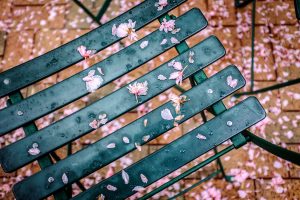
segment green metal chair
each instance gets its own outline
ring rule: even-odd
[[[77,0],[73,0],[73,2],[77,4],[80,8],[82,8],[85,13],[90,17],[92,18],[94,22],[95,22],[99,25],[101,26],[102,25],[100,21],[101,21],[102,18],[109,6],[112,0],[105,0],[102,6],[101,7],[101,8],[97,14],[98,15],[94,15],[81,1]]]
[[[207,26],[207,22],[200,10],[193,9],[177,18],[167,15],[169,11],[185,2],[185,0],[174,0],[158,12],[154,0],[147,0],[100,27],[66,44],[43,55],[0,74],[0,97],[9,96],[9,106],[0,111],[0,136],[22,126],[27,137],[0,149],[0,162],[4,172],[12,172],[36,160],[41,167],[41,171],[17,183],[13,189],[16,199],[42,199],[52,195],[57,199],[94,199],[98,198],[113,199],[125,199],[209,151],[215,148],[215,155],[195,166],[141,198],[146,199],[150,197],[213,161],[217,160],[219,169],[201,182],[221,173],[230,182],[230,177],[226,176],[219,158],[233,149],[238,148],[250,141],[278,156],[299,165],[300,155],[270,143],[250,133],[247,129],[265,117],[265,112],[256,98],[251,97],[227,110],[222,100],[245,85],[245,81],[238,69],[232,64],[209,79],[202,70],[225,55],[225,48],[215,36],[210,36],[195,46],[189,47],[185,40],[203,29]],[[164,20],[176,19],[176,28],[180,28],[179,32],[172,34],[157,30],[145,37],[85,70],[30,97],[23,99],[19,90],[83,60],[77,49],[80,45],[99,51],[122,39],[111,34],[113,25],[126,22],[130,19],[136,22],[136,30],[157,19]],[[176,72],[173,59],[187,67],[183,72],[183,79],[189,78],[193,88],[183,93],[185,101],[181,106],[180,113],[174,106],[174,102],[167,102],[151,112],[81,150],[73,154],[69,147],[69,156],[61,160],[53,151],[65,145],[71,146],[71,142],[93,131],[95,127],[91,126],[91,122],[97,121],[99,117],[106,122],[111,121],[172,87],[176,87],[176,82],[167,78],[171,73]],[[84,78],[93,70],[102,80],[99,88],[124,75],[173,47],[175,47],[179,55],[131,83],[117,90],[88,106],[38,131],[33,121],[88,94]],[[203,118],[205,123],[157,151],[109,178],[104,180],[87,190],[79,183],[81,179],[152,140],[199,113]],[[147,95],[136,96],[129,93],[128,87],[135,83],[148,83]],[[79,195],[71,197],[71,186],[74,182],[83,190]],[[230,139],[233,144],[218,153],[216,150],[217,146]],[[205,108],[216,116],[207,122],[204,113]],[[149,45],[141,49],[141,43],[149,40]],[[182,191],[178,196],[191,189],[195,185]],[[179,42],[170,42],[174,36]],[[168,42],[161,43],[165,38]]]

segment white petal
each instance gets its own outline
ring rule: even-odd
[[[105,119],[107,116],[105,113],[103,114],[99,114],[98,119]]]
[[[172,115],[171,111],[167,108],[161,111],[161,115],[164,120],[173,120],[174,118]]]
[[[148,180],[146,176],[142,174],[140,174],[140,177],[143,183],[147,184]]]
[[[170,74],[169,79],[174,80],[172,79],[177,79],[179,77],[180,73],[179,71],[175,72],[174,72]]]
[[[201,140],[206,140],[207,139],[206,136],[202,135],[203,134],[198,133],[196,137],[197,138]]]
[[[182,64],[179,62],[174,62],[173,64],[173,68],[177,70],[181,71],[183,68]]]
[[[175,121],[179,121],[183,119],[184,117],[184,115],[179,115],[175,117]]]
[[[137,151],[141,151],[142,150],[140,144],[136,143],[135,142],[135,147],[139,150]]]
[[[63,173],[62,177],[62,181],[64,184],[68,184],[68,178],[66,174],[67,173]]]
[[[102,68],[97,67],[98,72],[102,75],[104,75],[103,70],[102,72]]]
[[[176,44],[180,43],[175,37],[171,37],[171,43]]]
[[[147,136],[143,136],[143,141],[147,142],[150,138],[150,135],[145,135]]]
[[[124,181],[125,184],[128,184],[129,182],[129,176],[123,169],[122,171],[122,177]]]
[[[228,76],[227,79],[227,83],[230,87],[235,88],[237,86],[238,80],[237,79],[233,79],[232,76]]]
[[[148,119],[145,119],[144,122],[144,127],[146,127],[148,122]]]
[[[160,74],[160,76],[159,74],[157,78],[159,79],[157,80],[162,80],[162,81],[167,79],[165,76]]]
[[[149,43],[148,41],[144,41],[140,44],[140,48],[143,49],[147,47]]]
[[[111,185],[107,185],[107,187],[106,188],[110,191],[116,191],[118,189],[116,187]]]
[[[86,88],[88,92],[93,92],[99,88],[103,82],[103,80],[101,76],[96,75],[94,76],[93,76],[91,81],[87,81],[86,84]]]
[[[28,151],[29,154],[35,156],[33,155],[38,155],[40,152],[41,151],[37,148],[30,148]]]
[[[111,143],[106,146],[106,147],[112,149],[110,148],[115,148],[116,147],[115,143]]]
[[[141,186],[135,186],[132,191],[140,192],[144,190],[145,188]]]
[[[161,43],[159,44],[162,45],[163,45],[167,43],[167,39],[163,39]]]
[[[123,142],[127,144],[130,143],[129,138],[127,137],[123,137]]]

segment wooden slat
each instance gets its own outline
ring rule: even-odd
[[[108,117],[108,121],[112,120],[143,103],[162,92],[174,86],[176,81],[172,80],[158,81],[157,77],[161,74],[168,76],[175,71],[174,69],[167,65],[170,63],[166,63],[138,79],[135,81],[140,82],[148,81],[149,89],[147,95],[139,97],[139,103],[136,102],[134,95],[130,94],[127,88],[127,85],[107,96],[101,99],[79,111],[39,131],[34,135],[25,138],[0,150],[0,160],[4,171],[13,171],[62,146],[94,130],[89,125],[99,114],[106,113]],[[185,69],[184,78],[186,78],[209,65],[225,55],[225,50],[221,43],[215,36],[211,36],[190,49],[195,52],[195,62]],[[34,142],[39,144],[40,154],[33,156],[28,154],[28,150]],[[184,66],[188,64],[189,52],[186,52],[174,58],[177,61],[181,62]],[[13,156],[16,159],[9,159]]]
[[[129,176],[129,184],[125,185],[120,172],[105,180],[97,184],[88,190],[84,191],[74,198],[75,200],[96,199],[101,194],[105,196],[105,199],[124,199],[134,194],[133,190],[135,186],[139,186],[146,187],[197,158],[230,138],[260,121],[265,117],[265,111],[255,97],[249,97],[249,98],[221,114],[204,124],[181,137],[170,144],[164,147],[125,169],[125,171]],[[148,183],[143,183],[140,177],[140,173],[144,175],[148,178]],[[116,187],[117,191],[110,191],[106,188],[108,184]],[[202,140],[195,138],[199,133],[205,136],[207,140]],[[232,121],[232,126],[228,126],[228,121]]]
[[[21,182],[16,187],[21,189],[15,189],[17,200],[20,197],[28,199],[35,199],[44,198],[59,189],[65,186],[60,180],[63,173],[68,174],[68,179],[70,184],[105,166],[110,163],[135,149],[134,143],[144,144],[143,138],[146,134],[150,136],[148,142],[174,127],[173,121],[162,121],[161,115],[161,111],[166,108],[169,108],[174,116],[176,115],[174,108],[170,101],[151,112],[141,118],[122,128],[95,143],[90,145],[86,148],[49,167]],[[229,66],[206,81],[202,84],[195,87],[183,94],[187,96],[190,100],[183,104],[181,110],[185,118],[179,122],[181,123],[218,101],[236,91],[245,85],[245,81],[239,71],[235,66]],[[226,80],[228,76],[231,76],[239,81],[235,88],[228,86]],[[52,183],[50,188],[39,187],[40,183],[46,183],[49,176],[53,176],[56,181]],[[116,143],[116,149],[107,149],[106,146],[111,143]],[[128,137],[131,144],[124,144],[122,137]],[[214,92],[211,94],[206,93],[208,88],[211,88]],[[144,127],[143,123],[146,118],[148,121],[148,125]]]
[[[8,107],[0,111],[0,136],[19,127],[29,122],[37,119],[71,102],[89,93],[88,92],[85,85],[85,82],[81,79],[86,76],[90,70],[96,70],[99,66],[105,74],[103,77],[104,80],[101,87],[134,69],[176,45],[169,42],[165,45],[159,45],[164,38],[176,37],[179,41],[183,41],[194,34],[206,27],[207,21],[199,9],[193,9],[176,20],[176,27],[181,28],[181,31],[175,35],[162,32],[158,30],[149,35],[137,42],[113,55],[89,68],[73,76],[66,80],[56,84],[14,105]],[[140,47],[141,42],[148,40],[149,44],[143,51]],[[19,116],[17,111],[22,111],[23,115]],[[191,25],[188,23],[191,21],[196,22]]]
[[[136,28],[137,30],[161,16],[186,1],[187,0],[172,0],[165,8],[158,12],[154,0],[147,0],[128,11],[98,28],[70,42],[43,55],[15,67],[0,74],[0,98],[14,92],[38,81],[62,70],[82,60],[82,57],[78,54],[77,49],[78,46],[83,45],[88,47],[88,49],[95,49],[97,52],[104,49],[114,43],[121,40],[115,36],[112,36],[111,32],[113,24],[118,24],[126,22],[130,19],[136,22]],[[9,82],[9,84],[5,84],[5,82]]]

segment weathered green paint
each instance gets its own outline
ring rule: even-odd
[[[211,120],[181,137],[157,151],[151,154],[143,159],[124,169],[124,170],[129,176],[129,184],[125,185],[120,172],[107,179],[102,181],[86,191],[81,193],[73,199],[79,200],[92,199],[97,198],[102,193],[106,199],[124,199],[134,194],[133,190],[135,186],[139,186],[146,187],[150,185],[154,182],[167,175],[188,163],[227,140],[256,123],[262,120],[265,116],[265,111],[255,97],[249,97],[249,98],[224,112]],[[144,175],[148,178],[148,183],[143,183],[140,177],[140,173]],[[110,191],[106,188],[109,184],[116,187],[118,191]],[[206,136],[206,140],[200,140],[195,137],[199,133]],[[227,125],[227,121],[232,121],[232,126]]]
[[[47,181],[48,176],[51,176],[58,180],[63,173],[67,172],[69,175],[69,183],[74,182],[103,167],[117,159],[136,149],[134,143],[142,144],[146,143],[142,138],[146,135],[150,136],[149,142],[167,131],[171,130],[174,126],[173,121],[162,121],[161,115],[161,111],[166,108],[169,108],[174,116],[177,116],[171,102],[169,102],[154,110],[141,118],[122,128],[95,143],[90,145],[85,149],[74,154],[54,165],[30,177],[19,184],[15,186],[19,188],[17,194],[29,200],[28,191],[35,191],[32,193],[43,196],[32,196],[33,199],[47,196],[47,195],[64,186],[62,182],[58,181],[53,183],[50,188],[37,187],[40,184]],[[182,123],[186,120],[197,114],[214,103],[236,91],[245,85],[245,81],[239,71],[235,66],[230,66],[215,75],[202,84],[194,87],[194,88],[184,93],[190,100],[185,103],[181,108],[182,114],[186,117],[178,123]],[[233,89],[226,84],[226,77],[230,75],[238,80],[238,85]],[[111,143],[116,143],[116,148],[112,149],[107,149],[106,146]],[[128,137],[131,142],[128,144],[124,144],[122,140],[123,137]],[[149,121],[147,127],[144,127],[143,122],[146,118]],[[207,89],[210,88],[214,90],[213,94],[207,94]]]
[[[80,45],[84,45],[89,49],[95,49],[97,52],[106,48],[114,43],[119,41],[121,39],[111,34],[113,24],[119,24],[126,22],[130,19],[137,22],[135,28],[138,30],[159,17],[164,15],[168,12],[186,1],[187,0],[172,0],[162,11],[157,11],[157,7],[154,7],[155,1],[151,0],[145,0],[144,2],[98,28],[84,35],[41,56],[40,56],[4,72],[0,74],[0,98],[4,96],[12,93],[51,75],[57,72],[75,64],[83,59],[77,51],[77,49]],[[4,84],[4,83],[7,78],[10,82],[8,85]]]

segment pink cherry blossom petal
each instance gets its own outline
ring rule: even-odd
[[[62,177],[62,181],[64,184],[68,184],[68,178],[66,174],[67,173],[63,173]]]
[[[227,83],[230,87],[235,88],[237,86],[238,80],[237,79],[233,79],[233,78],[231,75],[227,77]]]
[[[157,76],[158,80],[161,80],[162,81],[167,79],[167,77],[165,77],[165,76],[160,74],[159,76],[158,74],[158,78]]]
[[[136,147],[138,151],[141,151],[142,149],[139,143],[135,143],[135,147]]]
[[[141,192],[145,190],[145,188],[141,186],[135,186],[132,191]]]
[[[165,120],[173,120],[174,118],[171,112],[167,107],[165,110],[164,108],[161,112],[161,117]]]
[[[140,44],[140,48],[143,49],[147,47],[149,43],[148,41],[144,41]]]
[[[116,191],[118,189],[116,187],[111,185],[108,185],[106,186],[107,190],[112,191]]]
[[[129,177],[128,173],[126,173],[123,169],[122,171],[122,179],[123,179],[125,184],[128,184],[129,182]]]
[[[30,148],[28,151],[29,154],[34,156],[39,154],[40,152],[40,150],[36,147],[37,148],[32,147],[34,148]]]
[[[145,175],[141,174],[140,173],[140,177],[143,183],[147,184],[148,183],[148,179]]]
[[[110,149],[112,149],[116,147],[116,144],[115,143],[111,143],[106,146],[106,147]]]
[[[163,45],[167,43],[167,39],[163,39],[160,44],[161,45]]]
[[[127,144],[131,142],[130,141],[128,137],[123,137],[123,142]]]
[[[171,39],[170,39],[172,44],[179,44],[180,43],[175,37],[171,37]]]
[[[129,91],[129,93],[134,94],[136,98],[137,103],[138,101],[137,97],[143,95],[143,96],[147,95],[148,87],[148,82],[146,81],[142,83],[140,83],[136,82],[131,85],[130,83],[128,87],[127,87]]]
[[[150,139],[150,135],[145,135],[147,136],[143,136],[143,141],[146,142]]]
[[[143,123],[144,123],[144,127],[146,127],[148,122],[148,119],[145,119]]]
[[[157,11],[161,11],[164,7],[168,5],[168,0],[160,0],[157,2],[155,2],[155,7],[157,7]]]

